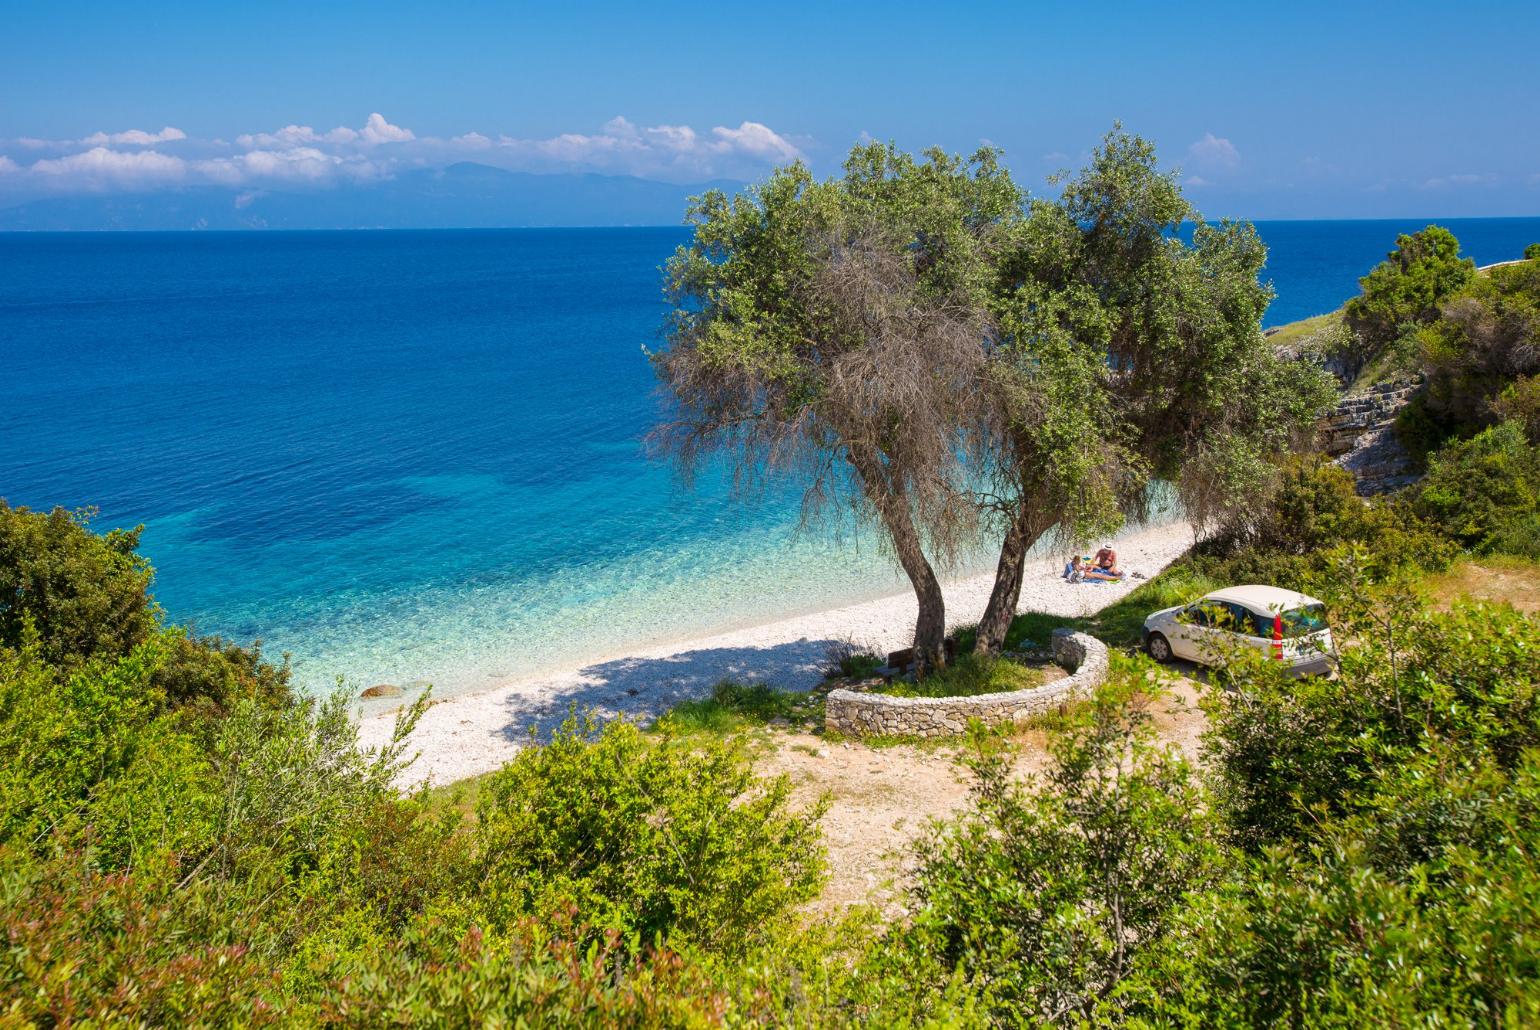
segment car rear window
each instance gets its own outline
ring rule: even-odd
[[[1282,612],[1282,637],[1295,638],[1310,635],[1328,627],[1324,605],[1314,604]],[[1278,616],[1270,613],[1266,614],[1248,610],[1251,635],[1270,640],[1274,634],[1274,625]]]
[[[1312,604],[1298,608],[1289,610],[1282,613],[1284,636],[1289,637],[1305,636],[1328,628],[1325,606],[1318,604]]]

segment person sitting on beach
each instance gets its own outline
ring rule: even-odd
[[[1107,542],[1094,556],[1094,562],[1097,569],[1115,576],[1121,576],[1121,571],[1118,567],[1116,553],[1111,542]]]
[[[1083,580],[1086,569],[1083,558],[1077,553],[1066,566],[1062,577],[1072,583],[1077,583]]]
[[[1121,571],[1112,571],[1096,566],[1088,564],[1083,574],[1083,580],[1094,582],[1120,582],[1123,575]]]

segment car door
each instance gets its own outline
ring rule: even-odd
[[[1216,602],[1201,600],[1190,605],[1178,615],[1170,642],[1174,654],[1188,660],[1203,663],[1211,650],[1209,646],[1219,610]]]
[[[1245,606],[1230,602],[1227,606],[1230,613],[1229,625],[1238,642],[1249,648],[1266,653],[1271,642],[1272,615],[1263,615]]]

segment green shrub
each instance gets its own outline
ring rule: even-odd
[[[1540,772],[1530,760],[1509,774],[1458,760],[1452,747],[1439,747],[1443,754],[1410,763],[1367,818],[1318,823],[1307,844],[1274,848],[1250,862],[1235,862],[1235,875],[1223,890],[1193,897],[1162,942],[1137,956],[1139,968],[1125,985],[1122,999],[1137,1025],[1307,1026],[1532,1025],[1540,1018],[1540,966],[1535,950],[1540,882],[1526,844],[1540,833]]]
[[[611,723],[590,743],[593,725],[573,718],[543,746],[527,748],[483,786],[477,808],[478,883],[491,926],[504,926],[523,916],[574,908],[580,922],[650,941],[657,935],[671,935],[716,950],[742,948],[791,906],[812,897],[821,881],[823,859],[818,827],[823,808],[791,812],[788,781],[755,779],[741,753],[727,741],[650,740],[628,723]]]
[[[1043,780],[1024,783],[1012,775],[1007,753],[987,735],[975,736],[973,810],[935,828],[918,843],[914,915],[900,939],[913,956],[915,974],[962,978],[1000,1025],[1070,1021],[1094,1015],[1099,1002],[1131,972],[1135,950],[1158,943],[1187,893],[1203,887],[1215,874],[1217,853],[1207,838],[1204,809],[1187,765],[1173,750],[1156,745],[1143,710],[1131,704],[1133,686],[1148,686],[1121,664],[1116,677],[1050,746],[1055,763]]]
[[[1540,551],[1527,550],[1540,522],[1540,447],[1530,444],[1517,423],[1501,423],[1469,440],[1450,443],[1435,456],[1424,479],[1416,489],[1413,510],[1460,544],[1480,554],[1506,550],[1528,557],[1540,557]]]
[[[1514,422],[1522,427],[1529,442],[1540,447],[1540,375],[1518,377],[1505,388],[1494,405],[1494,411],[1500,419]]]
[[[1466,437],[1500,420],[1499,402],[1506,389],[1521,378],[1540,373],[1540,262],[1528,262],[1495,268],[1443,303],[1440,318],[1417,334],[1427,384],[1424,400],[1431,423],[1446,428],[1450,436]]]
[[[866,678],[872,676],[877,669],[885,666],[885,658],[873,652],[868,648],[849,641],[837,641],[829,647],[827,656],[829,663],[825,677]]]
[[[1459,605],[1446,614],[1421,609],[1407,596],[1349,585],[1327,597],[1337,638],[1356,642],[1340,650],[1337,677],[1293,680],[1267,661],[1242,662],[1226,670],[1221,680],[1230,689],[1210,696],[1207,705],[1211,729],[1205,740],[1209,766],[1216,771],[1215,794],[1239,842],[1253,849],[1281,840],[1303,838],[1322,818],[1354,815],[1380,791],[1381,780],[1437,741],[1456,741],[1473,756],[1487,756],[1505,769],[1514,766],[1526,749],[1540,745],[1540,625],[1509,608]]]
[[[157,614],[148,593],[153,570],[136,552],[141,529],[115,530],[101,536],[88,530],[90,512],[70,513],[59,507],[47,514],[11,507],[0,499],[0,646],[20,649],[27,624],[34,626],[42,656],[54,665],[75,666],[98,656],[113,658],[123,656],[149,637],[157,625]]]
[[[1193,571],[1218,584],[1263,583],[1309,592],[1330,579],[1333,558],[1342,548],[1358,548],[1360,564],[1368,563],[1384,576],[1398,570],[1442,571],[1453,561],[1456,549],[1436,528],[1418,517],[1412,507],[1397,499],[1378,499],[1367,503],[1357,496],[1352,475],[1318,455],[1297,456],[1285,463],[1266,502],[1235,520],[1195,548],[1188,562]]]

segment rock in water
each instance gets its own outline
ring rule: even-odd
[[[360,697],[365,698],[391,698],[403,696],[403,691],[401,687],[391,684],[377,684],[362,691]]]

